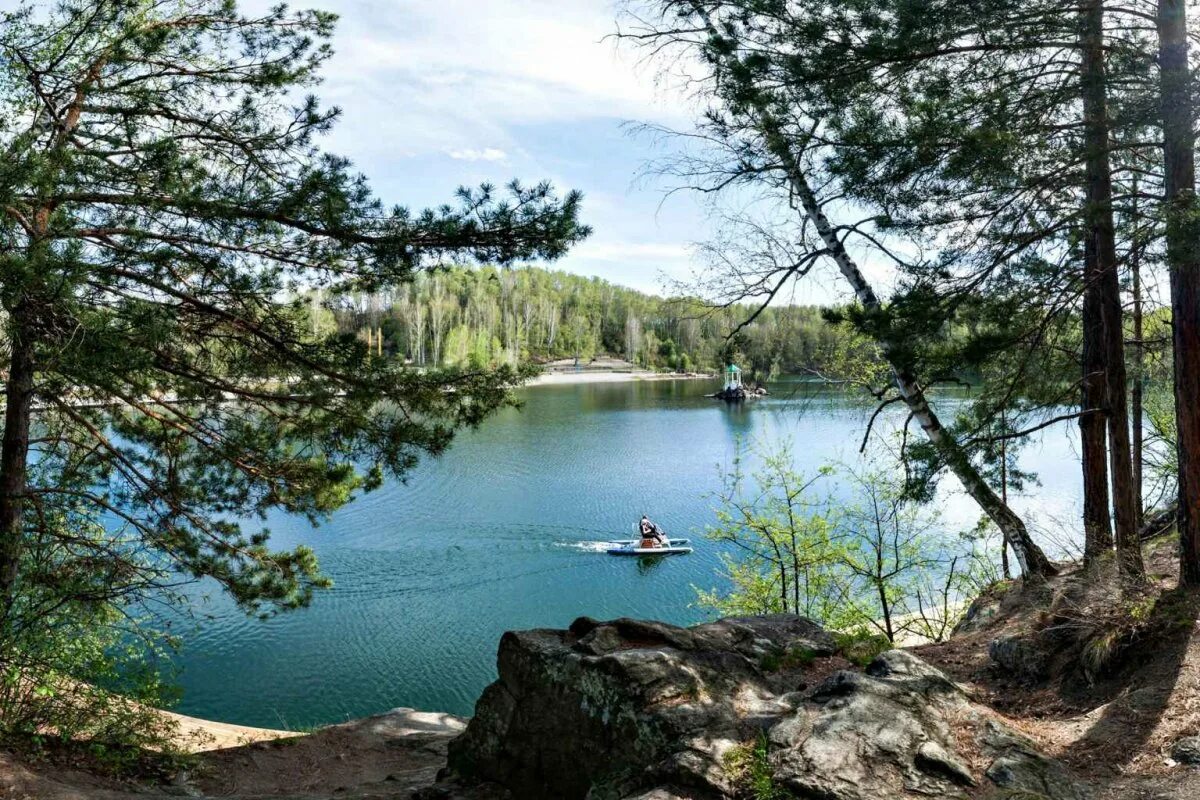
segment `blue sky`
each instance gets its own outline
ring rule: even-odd
[[[669,144],[629,130],[642,122],[687,131],[697,112],[681,92],[662,85],[657,65],[645,65],[640,54],[613,41],[619,15],[616,0],[289,0],[292,6],[322,8],[340,16],[323,82],[315,91],[324,104],[341,107],[342,120],[324,143],[325,149],[350,158],[385,202],[417,209],[452,201],[455,188],[489,182],[502,185],[516,177],[527,183],[550,179],[560,191],[575,189],[585,193],[583,218],[595,233],[554,266],[647,291],[661,292],[678,282],[688,283],[703,266],[693,246],[716,236],[712,214],[699,195],[679,192],[666,196],[667,185],[642,177],[649,164],[669,151]],[[833,274],[803,281],[788,301],[823,304],[847,296]],[[258,11],[280,0],[238,0],[244,12]],[[0,8],[13,8],[16,0],[0,0]]]
[[[668,279],[686,279],[693,271],[692,243],[708,238],[711,225],[699,197],[677,194],[664,201],[663,186],[648,185],[637,175],[660,148],[648,138],[629,134],[626,123],[644,121],[685,128],[692,115],[680,97],[656,88],[655,71],[605,37],[615,30],[616,11],[610,0],[303,0],[296,4],[327,9],[340,14],[335,50],[318,93],[324,102],[341,106],[344,116],[326,146],[352,159],[386,201],[416,207],[448,201],[457,185],[550,179],[558,188],[585,192],[584,220],[596,231],[590,239],[558,264],[562,268],[646,290],[659,290]]]

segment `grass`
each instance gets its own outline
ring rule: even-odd
[[[810,648],[797,646],[788,649],[778,648],[763,655],[760,660],[760,667],[767,672],[771,672],[808,667],[817,659],[817,653]]]
[[[834,634],[835,643],[843,656],[857,666],[864,667],[882,653],[893,649],[893,645],[883,634],[873,633],[864,629]]]
[[[753,800],[795,800],[795,795],[776,782],[769,755],[769,743],[764,733],[755,742],[742,745],[731,750],[724,759],[726,774],[739,790],[739,796],[744,796]]]

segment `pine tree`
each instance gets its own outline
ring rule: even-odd
[[[48,8],[29,4],[0,23],[0,145],[5,150],[0,175],[0,297],[4,329],[5,415],[0,461],[0,597],[10,638],[65,602],[128,603],[186,577],[215,579],[247,610],[266,612],[303,605],[325,581],[309,549],[271,550],[266,531],[247,532],[235,522],[279,509],[317,520],[388,475],[403,476],[422,455],[442,452],[458,428],[475,424],[504,403],[519,374],[511,369],[420,373],[370,354],[360,339],[317,332],[305,296],[316,289],[326,298],[401,284],[427,266],[450,258],[496,261],[558,257],[588,232],[578,223],[579,195],[557,199],[548,185],[460,190],[457,204],[417,213],[384,206],[346,160],[323,152],[317,142],[338,116],[302,93],[314,84],[329,51],[334,16],[316,11],[241,14],[231,0],[67,0]]]
[[[912,332],[900,323],[869,281],[845,241],[857,234],[889,257],[896,258],[870,230],[870,219],[854,224],[835,224],[826,208],[853,189],[831,166],[840,145],[838,126],[853,117],[844,93],[863,77],[845,78],[857,68],[847,57],[859,40],[874,44],[872,38],[853,24],[876,17],[875,4],[855,3],[793,7],[787,4],[704,0],[661,0],[625,35],[662,51],[675,46],[699,57],[708,71],[706,86],[714,100],[704,120],[702,138],[716,143],[726,163],[680,168],[676,174],[710,179],[707,190],[743,183],[780,188],[803,222],[799,239],[812,241],[806,257],[780,270],[772,281],[783,287],[816,257],[831,261],[860,304],[859,326],[875,341],[890,368],[895,394],[925,433],[942,467],[951,471],[981,508],[1000,528],[1026,574],[1052,574],[1055,569],[1033,541],[1024,524],[982,476],[976,462],[930,406],[920,372],[925,365],[914,356]]]
[[[1181,583],[1200,586],[1200,224],[1196,200],[1194,83],[1189,64],[1189,37],[1186,4],[1181,0],[1159,0],[1157,7],[1157,29],[1159,40],[1160,94],[1162,123],[1167,224],[1166,231],[1166,259],[1170,274],[1174,356],[1174,387],[1177,442],[1179,515],[1178,524],[1181,543]]]

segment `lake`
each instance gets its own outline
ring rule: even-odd
[[[703,397],[716,386],[707,380],[541,386],[520,392],[524,408],[506,410],[460,438],[445,456],[422,464],[404,485],[393,482],[351,504],[318,529],[284,515],[268,520],[276,545],[312,544],[336,587],[317,596],[311,608],[263,621],[248,618],[217,593],[198,607],[205,618],[182,633],[182,714],[254,726],[304,728],[407,706],[469,715],[483,687],[494,679],[496,643],[506,629],[567,626],[575,617],[651,617],[685,625],[707,619],[710,613],[694,605],[695,587],[720,587],[718,549],[701,540],[692,555],[658,560],[653,566],[600,553],[597,541],[629,537],[632,523],[645,512],[672,535],[697,537],[714,516],[706,495],[719,488],[739,441],[792,439],[798,468],[809,472],[837,459],[854,459],[872,406],[855,397],[802,381],[773,383],[771,397],[734,407]],[[1077,519],[1080,487],[1073,425],[1048,430],[1022,452],[1021,467],[1038,471],[1042,484],[1014,502],[1035,529],[1049,530]],[[969,526],[979,516],[969,501],[945,486],[938,501],[951,525]],[[960,400],[944,395],[935,405],[946,414]],[[900,413],[884,419],[885,426],[904,419]]]

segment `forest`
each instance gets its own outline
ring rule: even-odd
[[[659,166],[672,186],[713,193],[750,192],[775,199],[770,215],[733,214],[713,283],[751,295],[807,277],[817,264],[832,264],[857,301],[844,318],[875,345],[883,369],[863,380],[883,406],[902,405],[915,432],[902,451],[918,495],[937,473],[952,473],[1005,538],[1024,574],[1049,576],[1059,572],[996,487],[1007,449],[1053,421],[1076,420],[1081,435],[1082,527],[1086,564],[1115,563],[1121,588],[1135,596],[1147,585],[1139,538],[1145,510],[1143,424],[1149,350],[1171,366],[1171,473],[1181,548],[1181,583],[1200,582],[1200,297],[1195,179],[1194,92],[1187,11],[1183,2],[1085,2],[1069,13],[1051,2],[842,4],[664,0],[631,10],[621,38],[661,62],[667,76],[682,57],[701,64],[708,105],[687,137],[686,153]],[[985,389],[964,413],[943,420],[928,390],[973,370],[982,375]],[[884,294],[869,268],[881,259],[893,265],[900,285]],[[1149,311],[1159,304],[1170,309],[1170,330],[1147,336]]]
[[[352,334],[374,343],[376,350],[419,367],[491,367],[578,357],[583,363],[599,355],[615,355],[647,369],[683,372],[720,370],[729,358],[740,359],[743,367],[758,380],[784,373],[820,372],[845,359],[851,350],[867,350],[864,342],[847,327],[828,320],[820,308],[791,305],[772,307],[744,326],[753,308],[745,304],[717,307],[699,298],[661,298],[618,286],[604,280],[534,267],[500,268],[490,266],[453,268],[422,274],[406,285],[387,292],[344,295],[323,304],[315,294],[307,296],[315,326]]]

